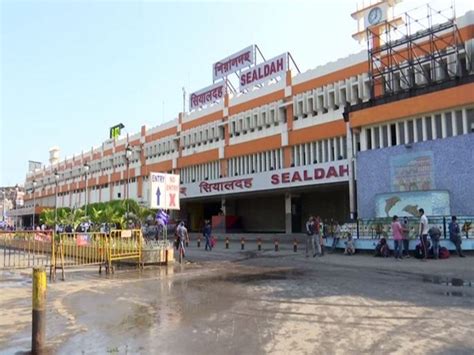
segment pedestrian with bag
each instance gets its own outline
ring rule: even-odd
[[[394,245],[394,254],[395,258],[398,262],[402,260],[402,248],[403,234],[404,230],[401,224],[398,220],[398,216],[394,215],[393,217],[391,226],[393,235]]]
[[[203,235],[205,239],[205,248],[206,252],[207,250],[212,251],[212,246],[211,235],[212,231],[210,222],[209,220],[205,220],[203,230]]]
[[[429,229],[428,233],[430,237],[430,239],[432,243],[432,247],[433,255],[434,259],[439,259],[439,243],[441,236],[441,232],[439,228],[435,226],[434,226]]]
[[[461,247],[462,241],[459,224],[457,222],[457,218],[456,216],[452,216],[451,221],[448,226],[449,234],[450,241],[455,245],[456,249],[456,251],[459,257],[465,257],[465,256],[462,251]]]
[[[418,233],[420,237],[420,241],[422,250],[423,252],[423,257],[421,258],[422,262],[427,260],[428,252],[428,230],[429,232],[428,220],[426,216],[423,208],[419,208],[420,219]]]
[[[315,246],[315,224],[314,217],[310,216],[307,222],[306,223],[306,247],[305,251],[306,253],[306,257],[309,257],[309,253],[310,245],[313,253],[313,257],[317,256],[316,255]]]

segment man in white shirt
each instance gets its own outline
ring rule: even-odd
[[[419,232],[420,240],[422,248],[424,254],[422,259],[424,262],[427,258],[428,250],[428,231],[429,229],[428,224],[428,220],[426,216],[423,208],[419,208],[420,217]]]

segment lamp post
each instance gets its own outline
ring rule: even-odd
[[[17,205],[18,197],[19,187],[17,183],[15,186],[15,195],[14,208],[15,210],[19,207]],[[15,212],[15,215],[13,217],[13,225],[15,230],[17,229],[18,219]]]
[[[129,197],[129,167],[130,161],[132,154],[132,149],[130,145],[127,145],[125,152],[126,165],[127,177],[126,191],[127,207],[127,217],[128,219],[129,211],[129,205],[128,201]]]
[[[84,171],[85,179],[85,215],[87,218],[87,213],[88,195],[88,174],[90,167],[88,163],[86,162],[83,167]]]
[[[58,191],[58,183],[60,175],[59,174],[57,170],[54,170],[55,184],[55,211],[54,222],[55,220],[54,232],[56,232],[57,226],[57,209]]]
[[[35,230],[35,214],[36,210],[35,195],[35,191],[37,184],[36,180],[34,179],[32,182],[32,186],[33,186],[32,190],[33,194],[33,213],[32,226],[32,230]]]

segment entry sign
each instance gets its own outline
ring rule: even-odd
[[[151,173],[149,181],[150,181],[150,208],[155,209],[160,209],[179,210],[180,208],[179,198],[180,184],[180,176],[178,175],[161,173]]]

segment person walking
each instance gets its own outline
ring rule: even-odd
[[[333,236],[333,241],[331,251],[332,254],[334,252],[341,237],[341,227],[339,223],[340,222],[335,222],[335,226]]]
[[[427,260],[428,248],[428,233],[429,229],[428,224],[428,220],[426,216],[423,208],[418,209],[420,216],[419,230],[418,230],[420,238],[421,246],[423,254],[422,261],[426,261]]]
[[[402,233],[403,238],[402,240],[403,246],[403,257],[408,258],[410,258],[409,251],[409,241],[410,243],[409,234],[409,222],[407,217],[404,217],[402,222],[403,234]]]
[[[316,254],[320,256],[324,256],[324,237],[325,237],[322,232],[323,231],[321,218],[318,215],[314,221],[314,223],[315,229],[314,227],[315,232],[316,248]]]
[[[181,252],[183,257],[185,257],[185,248],[186,242],[189,242],[189,237],[187,229],[185,225],[184,221],[181,221],[177,228],[178,240],[178,252]]]
[[[315,248],[315,223],[314,219],[311,215],[306,223],[306,250],[305,248],[306,253],[306,257],[309,257],[309,252],[310,244],[313,253],[313,257],[317,256],[316,255]]]
[[[462,241],[461,237],[459,224],[457,222],[457,218],[456,216],[452,216],[451,221],[448,226],[449,233],[449,237],[451,241],[455,246],[456,247],[456,251],[459,257],[465,257],[465,256],[462,251],[461,247]]]
[[[441,232],[439,228],[435,226],[434,226],[429,229],[428,233],[430,237],[430,239],[432,243],[433,255],[434,259],[439,259],[439,243],[441,236]]]
[[[205,238],[205,250],[208,251],[206,250],[212,251],[211,236],[212,231],[210,222],[209,220],[205,220],[205,224],[203,230],[203,235]]]
[[[401,224],[398,220],[398,216],[394,215],[392,220],[392,224],[391,224],[393,236],[394,244],[394,255],[396,260],[402,260],[402,247],[403,233],[403,229]]]

